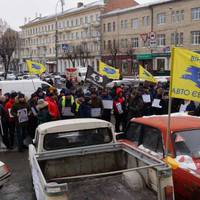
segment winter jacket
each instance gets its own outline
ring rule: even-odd
[[[30,108],[27,102],[26,101],[22,102],[19,102],[17,98],[15,101],[15,104],[12,106],[11,113],[15,118],[16,125],[19,126],[24,126],[28,124],[28,119],[30,111]]]
[[[9,109],[10,111],[13,106],[15,102],[15,99],[10,98],[9,100],[5,105],[5,110],[6,110],[9,122],[14,122],[15,120],[15,118],[10,116],[9,111],[10,113]]]
[[[121,114],[123,113],[119,113],[119,111],[117,107],[117,104],[121,104],[121,108],[124,113],[125,103],[125,98],[123,97],[118,97],[114,100],[113,104],[114,114]]]
[[[48,109],[48,105],[47,107],[45,107],[39,110],[38,113],[37,117],[38,119],[38,124],[46,123],[47,122],[51,121],[51,116]]]
[[[46,102],[47,100],[49,112],[51,116],[52,120],[56,120],[60,118],[60,114],[57,103],[54,99],[50,97],[46,97],[45,100]]]

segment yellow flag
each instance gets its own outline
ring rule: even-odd
[[[150,73],[140,65],[139,66],[139,79],[145,80],[150,82],[157,83],[157,81],[151,73]]]
[[[188,49],[174,47],[172,51],[171,70],[171,77],[170,92],[170,96],[172,97],[190,100],[196,101],[200,101],[200,54],[187,50]]]
[[[30,74],[36,74],[40,75],[46,71],[46,68],[43,64],[39,63],[29,60],[26,61],[28,69],[28,70]]]
[[[119,79],[120,77],[119,69],[117,69],[108,65],[105,63],[101,61],[99,63],[99,72],[101,75],[105,75],[106,76],[110,79]]]

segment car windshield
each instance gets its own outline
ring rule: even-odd
[[[174,134],[173,135],[174,142],[175,146],[176,155],[188,155],[193,157],[194,158],[200,158],[200,129],[196,129],[198,130],[190,130],[186,131],[178,132]]]
[[[97,128],[99,129],[80,130],[68,132],[55,133],[47,134],[44,138],[44,149],[49,150],[55,150],[69,148],[79,147],[84,146],[97,145],[101,144],[110,143],[112,140],[112,133],[110,129],[108,128]]]

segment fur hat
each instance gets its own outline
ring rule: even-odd
[[[37,110],[40,110],[48,106],[48,103],[42,99],[39,99],[37,103],[37,107],[36,105]]]

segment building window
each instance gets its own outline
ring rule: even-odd
[[[128,46],[128,39],[121,39],[121,48],[127,48]]]
[[[133,19],[131,19],[131,24],[133,29],[135,29],[139,27],[139,19],[137,18]]]
[[[142,25],[145,26],[149,26],[150,24],[150,17],[148,16],[144,16],[142,19]]]
[[[196,8],[192,8],[192,20],[200,20],[200,7]]]
[[[124,27],[124,20],[121,20],[121,29],[125,28]]]
[[[106,48],[106,41],[104,40],[103,45],[104,51]]]
[[[88,16],[85,16],[85,23],[88,23]]]
[[[127,29],[128,27],[128,20],[125,20],[124,23],[124,28]]]
[[[115,32],[116,26],[114,21],[113,24],[113,32]]]
[[[111,49],[112,48],[112,44],[111,40],[108,40],[108,49]]]
[[[179,23],[184,20],[184,10],[178,10],[176,11],[172,11],[171,15],[172,23]]]
[[[167,62],[167,58],[163,57],[159,57],[155,59],[155,70],[160,71],[158,72],[162,72],[166,70],[170,70],[169,69]]]
[[[200,31],[193,31],[191,32],[192,40],[192,45],[200,45]]]
[[[103,32],[106,32],[106,24],[103,24]]]
[[[166,23],[166,13],[160,13],[158,14],[157,15],[157,24],[160,25],[161,25]]]
[[[91,15],[90,18],[90,22],[93,22],[93,15]]]
[[[183,32],[179,32],[181,33],[172,33],[171,36],[171,44],[173,45],[182,46],[183,44],[184,39],[183,36]]]
[[[122,61],[122,74],[128,74],[128,63],[126,61]]]
[[[111,23],[108,23],[107,26],[107,31],[110,32],[111,32]]]
[[[131,41],[133,49],[134,48],[138,48],[139,46],[139,39],[137,38],[132,38]]]
[[[165,34],[157,34],[157,46],[165,46],[166,45],[166,41]]]

